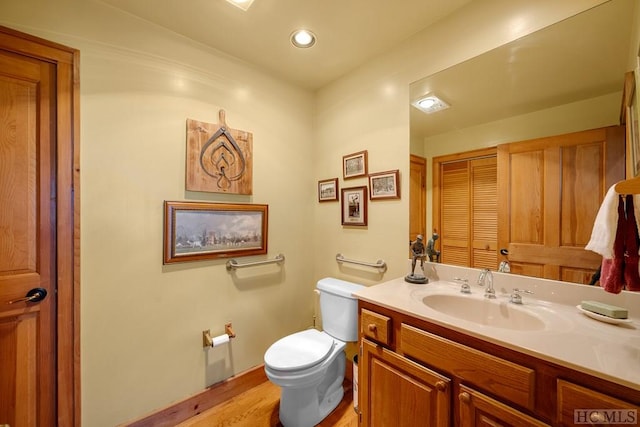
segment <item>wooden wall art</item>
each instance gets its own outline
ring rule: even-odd
[[[227,127],[224,110],[220,110],[218,125],[187,119],[186,181],[186,190],[219,193],[252,195],[252,133]]]

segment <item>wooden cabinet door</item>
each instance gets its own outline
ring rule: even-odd
[[[74,354],[78,349],[73,347],[73,306],[71,302],[74,261],[73,223],[74,219],[72,179],[73,143],[72,91],[73,53],[35,38],[0,27],[0,424],[14,427],[65,426],[79,425],[74,404]],[[58,311],[60,300],[67,301],[62,311]]]
[[[460,388],[458,412],[460,423],[460,427],[543,427],[548,425],[478,392],[461,384]]]
[[[624,424],[631,425],[637,425],[640,412],[640,407],[594,390],[580,386],[564,380],[558,380],[557,399],[557,419],[558,425],[570,427],[577,423],[595,426],[612,426]]]
[[[360,377],[359,385],[360,397],[359,402],[362,418],[360,427],[444,427],[450,425],[450,405],[451,387],[449,379],[430,370],[393,352],[362,339],[362,356],[359,369]]]
[[[601,203],[609,187],[624,177],[624,128],[616,126],[502,145],[498,146],[498,235],[499,247],[508,249],[512,273],[579,283],[588,283],[601,262],[601,256],[583,249],[590,239],[593,224]]]

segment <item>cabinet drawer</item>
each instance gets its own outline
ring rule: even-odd
[[[399,351],[428,365],[457,377],[467,382],[507,400],[530,410],[534,410],[534,397],[535,371],[531,369],[443,338],[402,323],[400,330],[399,345]]]
[[[627,424],[634,424],[639,421],[640,407],[599,392],[580,386],[564,380],[557,380],[557,397],[558,401],[557,412],[558,423],[563,426],[572,426],[578,422],[589,425],[605,425],[622,424],[625,420]],[[601,410],[614,410],[605,412]]]
[[[366,309],[362,309],[361,314],[361,323],[362,333],[364,336],[374,340],[382,344],[389,345],[391,341],[391,336],[390,336],[392,328],[391,321],[389,317],[373,312]]]

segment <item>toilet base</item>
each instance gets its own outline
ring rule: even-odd
[[[342,384],[344,379],[346,355],[342,352],[327,369],[324,379],[320,384],[310,387],[299,388],[287,387],[281,388],[280,410],[279,414],[281,423],[285,427],[312,427],[318,424],[332,412],[342,400],[344,395],[344,389]]]

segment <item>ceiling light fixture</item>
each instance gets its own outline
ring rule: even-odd
[[[294,31],[291,35],[291,41],[293,45],[299,48],[308,48],[314,45],[316,41],[316,37],[314,33],[308,30],[301,29]]]
[[[429,114],[446,109],[451,106],[434,94],[430,93],[416,100],[412,104],[413,106],[426,113]]]
[[[250,7],[254,0],[225,0],[229,3],[243,10],[243,11],[247,11],[249,7]]]

